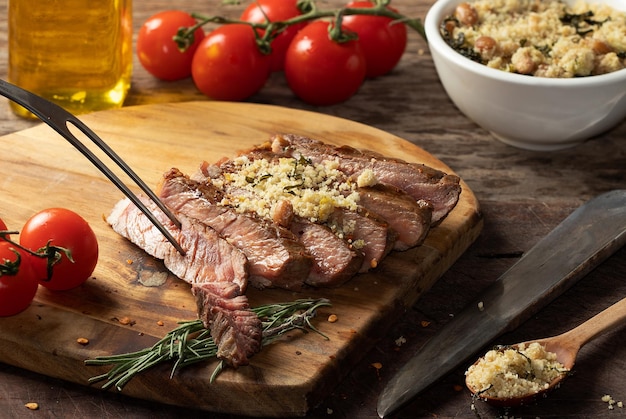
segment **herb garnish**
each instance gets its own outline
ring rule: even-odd
[[[594,31],[594,29],[588,26],[601,26],[605,22],[609,20],[609,17],[603,21],[598,21],[591,19],[595,14],[591,11],[587,11],[587,12],[580,14],[565,13],[563,17],[559,20],[565,25],[569,25],[575,28],[578,35],[583,36],[589,33]]]
[[[456,38],[453,37],[453,32],[448,29],[450,23],[457,27],[461,25],[458,20],[453,16],[449,16],[443,20],[440,26],[440,32],[444,40],[449,46],[462,55],[474,61],[482,64],[483,62],[481,55],[475,51],[472,47],[466,45],[465,39],[465,35],[463,32],[459,32]]]
[[[180,322],[178,327],[168,333],[160,340],[151,347],[135,352],[124,354],[98,357],[85,361],[85,365],[113,365],[112,369],[107,373],[90,378],[88,383],[92,383],[107,380],[101,388],[107,389],[113,386],[119,391],[136,375],[164,362],[175,361],[171,371],[170,379],[178,369],[200,362],[215,359],[217,352],[217,347],[210,334],[210,330],[205,328],[200,319]],[[292,302],[267,304],[251,309],[261,318],[263,331],[262,346],[266,346],[274,342],[286,333],[297,329],[306,333],[311,330],[328,339],[311,324],[311,320],[316,314],[318,308],[331,305],[329,300],[322,298],[320,299],[299,299]],[[222,361],[218,365],[211,376],[211,383],[215,380],[226,364]]]

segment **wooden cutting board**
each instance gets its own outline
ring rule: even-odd
[[[100,258],[93,278],[79,288],[65,292],[53,292],[40,288],[32,306],[17,316],[0,319],[0,361],[53,377],[88,385],[86,380],[109,369],[84,365],[84,360],[103,355],[117,354],[147,348],[182,321],[196,318],[195,305],[188,285],[166,272],[162,265],[113,232],[103,219],[123,195],[74,148],[45,124],[0,138],[3,152],[0,158],[0,190],[3,196],[0,217],[15,231],[35,212],[53,206],[72,208],[87,219],[99,238]],[[254,356],[250,366],[223,372],[214,384],[208,380],[217,363],[211,362],[183,369],[170,379],[170,365],[158,367],[134,378],[122,391],[129,396],[170,404],[192,406],[211,411],[256,416],[301,416],[322,400],[384,333],[390,324],[443,274],[476,238],[483,226],[479,206],[471,190],[464,182],[459,204],[442,224],[431,231],[424,245],[406,252],[394,252],[372,273],[359,275],[341,288],[329,290],[308,290],[298,293],[279,290],[247,291],[252,306],[309,297],[327,297],[333,305],[320,311],[314,325],[330,339],[326,340],[314,333],[291,333],[287,339],[265,348]],[[202,160],[211,161],[264,141],[273,133],[297,133],[335,144],[346,144],[425,164],[451,173],[451,169],[417,146],[388,133],[358,123],[326,115],[265,105],[215,102],[190,102],[132,107],[82,116],[83,121],[102,137],[152,187],[171,166],[192,174]],[[339,320],[333,324],[326,320],[330,314],[336,314]],[[90,340],[85,347],[76,342],[81,336]],[[119,322],[128,317],[130,324]]]

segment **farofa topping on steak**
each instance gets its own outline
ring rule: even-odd
[[[558,0],[480,0],[475,2],[459,4],[453,15],[446,18],[441,25],[442,36],[455,50],[473,60],[493,68],[509,72],[548,78],[567,78],[605,74],[626,68],[626,12],[622,12],[605,5],[578,2],[571,8]]]

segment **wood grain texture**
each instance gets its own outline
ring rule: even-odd
[[[188,285],[170,274],[160,287],[142,285],[167,272],[162,265],[112,231],[102,218],[123,195],[63,138],[44,124],[0,138],[0,142],[16,151],[0,158],[0,175],[8,192],[3,202],[14,209],[4,220],[10,225],[21,226],[34,211],[47,207],[70,205],[90,222],[100,242],[100,258],[93,278],[81,287],[65,293],[40,290],[32,307],[17,316],[0,319],[0,361],[19,367],[85,385],[89,377],[102,373],[101,369],[82,365],[85,359],[142,349],[151,345],[179,321],[195,318],[195,304]],[[423,245],[409,251],[392,253],[375,271],[358,276],[342,287],[329,290],[308,289],[300,293],[277,290],[248,290],[251,306],[308,297],[328,297],[334,306],[321,312],[316,325],[329,341],[313,333],[302,337],[294,333],[284,342],[268,347],[253,358],[250,366],[224,372],[212,385],[209,380],[216,363],[191,367],[170,379],[166,369],[160,367],[134,379],[124,389],[125,394],[169,404],[192,404],[199,409],[257,416],[303,415],[325,397],[391,323],[441,276],[474,241],[482,228],[480,209],[472,192],[464,182],[460,201],[444,222],[432,230]],[[339,145],[345,144],[428,165],[451,173],[451,169],[415,145],[371,127],[336,117],[267,105],[208,102],[204,101],[131,107],[87,115],[81,119],[97,132],[151,186],[172,166],[193,174],[203,159],[212,162],[264,141],[275,133],[296,133]],[[337,324],[323,321],[331,312],[339,317]],[[89,338],[89,346],[80,346],[75,340],[80,337]],[[131,318],[132,325],[120,324],[122,318]],[[241,404],[242,398],[251,396],[254,402]]]

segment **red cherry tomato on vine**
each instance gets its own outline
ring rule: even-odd
[[[79,215],[71,210],[60,208],[49,208],[34,215],[25,223],[20,235],[20,244],[30,250],[37,251],[48,244],[69,250],[73,261],[63,252],[57,252],[61,259],[52,265],[52,277],[47,281],[48,268],[47,259],[31,256],[33,266],[41,285],[52,290],[67,290],[78,286],[85,282],[94,271],[98,258],[98,242],[95,234],[87,222]]]
[[[14,315],[28,308],[35,296],[38,286],[38,282],[32,267],[29,263],[30,259],[25,253],[17,248],[9,242],[3,241],[0,244],[0,316],[9,316]]]
[[[372,78],[387,74],[397,65],[405,50],[407,42],[407,30],[405,24],[399,22],[395,22],[390,18],[371,15],[348,15],[343,18],[342,25],[357,34],[366,58],[367,66],[367,77]],[[369,1],[354,1],[345,6],[351,8],[370,8],[375,5]]]
[[[301,30],[294,38],[287,51],[285,62],[285,76],[288,84],[292,91],[304,101],[314,105],[324,106],[343,102],[356,93],[363,82],[366,72],[366,64],[364,55],[358,42],[352,41],[339,43],[332,40],[328,33],[330,23],[323,21],[314,21]]]
[[[288,20],[302,14],[297,6],[298,0],[257,0],[249,5],[240,16],[240,20],[253,23],[276,22]],[[298,24],[288,26],[271,42],[272,71],[282,71],[284,68],[285,53],[291,41],[298,31],[308,24],[303,22]]]
[[[262,53],[257,45],[254,31],[249,24],[225,24],[207,34],[199,46],[194,56],[192,64],[192,75],[195,85],[203,93],[214,100],[237,101],[244,100],[257,92],[263,87],[269,76],[271,61],[270,56]]]
[[[6,225],[2,219],[0,219],[0,231],[8,231],[8,229]],[[7,235],[6,237],[9,238],[11,237]]]
[[[139,61],[148,72],[159,79],[170,81],[182,79],[190,76],[193,56],[204,35],[202,28],[195,29],[193,43],[182,53],[173,39],[180,28],[193,26],[196,22],[192,16],[185,12],[174,10],[169,10],[157,14],[149,18],[140,28],[137,39],[137,53]]]

